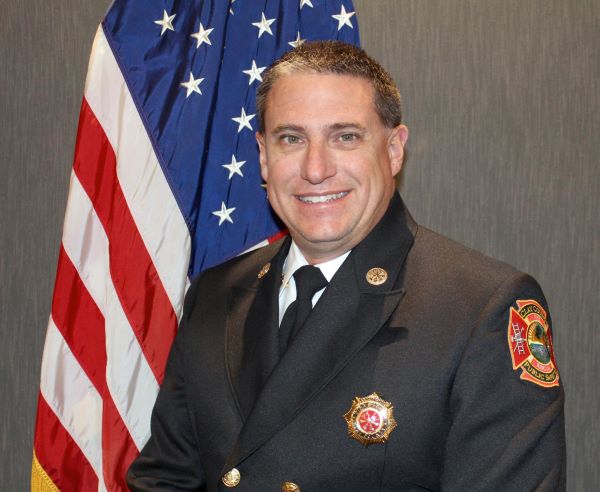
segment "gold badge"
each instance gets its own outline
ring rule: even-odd
[[[237,468],[233,468],[223,475],[222,480],[223,483],[226,487],[231,488],[236,487],[240,483],[241,477],[239,470]]]
[[[258,274],[258,279],[260,279],[262,278],[269,272],[271,264],[269,263],[268,263],[263,266]]]
[[[366,278],[369,284],[374,285],[380,285],[386,282],[388,277],[387,271],[379,267],[375,267],[370,269],[366,274]]]
[[[284,482],[281,487],[281,492],[301,492],[301,491],[300,487],[296,484],[292,482]]]
[[[376,443],[385,443],[389,437],[390,434],[397,425],[393,415],[393,406],[388,402],[383,400],[376,392],[364,397],[355,397],[352,403],[350,410],[344,415],[348,428],[348,435],[366,446]]]

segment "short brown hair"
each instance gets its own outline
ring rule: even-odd
[[[264,131],[266,102],[269,93],[276,81],[283,76],[298,72],[311,73],[328,73],[353,76],[364,78],[372,84],[375,93],[374,100],[376,110],[381,120],[386,127],[393,128],[401,124],[401,102],[399,90],[390,74],[376,61],[360,48],[340,41],[314,41],[305,42],[298,47],[286,53],[269,67],[262,76],[262,82],[258,88],[256,98],[256,103],[259,125],[259,131]]]

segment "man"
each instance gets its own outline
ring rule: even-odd
[[[291,233],[289,238],[205,272],[190,288],[180,329],[153,414],[152,437],[131,469],[128,479],[133,490],[359,491],[474,490],[498,491],[565,490],[563,393],[553,355],[548,310],[541,290],[532,278],[415,224],[395,190],[395,178],[401,170],[408,130],[401,122],[400,94],[388,73],[360,49],[337,42],[315,42],[289,52],[265,72],[258,94],[260,164],[270,203]]]

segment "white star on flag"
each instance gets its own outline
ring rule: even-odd
[[[255,80],[262,81],[261,73],[267,68],[265,67],[257,67],[255,60],[252,60],[252,66],[251,68],[247,70],[243,70],[243,73],[249,75],[249,85],[251,85]]]
[[[303,6],[307,5],[313,8],[313,6],[311,2],[311,0],[300,0],[300,8],[301,10]]]
[[[232,8],[231,9],[230,7],[229,12],[232,16],[233,14],[234,16],[234,12]],[[231,0],[230,5],[231,8],[232,6],[232,5],[235,1],[236,0]]]
[[[155,20],[154,23],[161,26],[162,27],[160,35],[162,36],[167,30],[171,30],[174,31],[174,26],[173,28],[172,22],[176,14],[171,15],[167,14],[166,10],[163,10],[163,18],[158,20]]]
[[[299,31],[297,34],[297,38],[293,41],[287,43],[294,48],[296,48],[303,44],[306,40],[305,39],[301,39]]]
[[[215,29],[211,28],[205,30],[201,22],[200,24],[198,32],[192,34],[191,37],[196,39],[197,43],[196,48],[199,48],[202,43],[206,43],[211,46],[212,44],[209,38],[209,34]]]
[[[259,22],[252,23],[252,25],[257,27],[259,30],[258,34],[258,38],[260,38],[265,31],[271,35],[273,35],[270,26],[276,20],[275,18],[271,19],[266,19],[264,12],[261,15],[261,21]]]
[[[255,114],[246,115],[245,110],[242,106],[241,113],[242,114],[238,117],[234,117],[231,119],[239,124],[238,131],[238,133],[240,133],[244,127],[245,127],[252,131],[253,129],[251,125],[250,124],[250,120],[252,120],[255,116]]]
[[[334,15],[331,16],[337,20],[338,20],[338,31],[345,25],[350,26],[348,27],[353,28],[353,26],[350,20],[351,17],[355,15],[354,11],[350,12],[346,12],[344,5],[342,5],[340,14]]]
[[[229,174],[228,178],[229,180],[234,176],[232,175],[237,174],[242,177],[243,177],[243,175],[241,171],[241,167],[247,162],[245,161],[237,161],[235,155],[232,154],[232,159],[230,163],[221,166],[229,170]]]
[[[219,224],[217,225],[221,226],[225,220],[233,224],[233,220],[231,218],[231,213],[236,209],[235,207],[229,208],[227,208],[224,202],[222,202],[221,206],[221,210],[213,211],[212,214],[218,217],[219,217]]]
[[[187,89],[186,98],[187,98],[194,92],[198,93],[198,94],[202,95],[199,85],[205,78],[201,78],[195,79],[191,71],[190,72],[189,81],[180,83],[181,86]]]

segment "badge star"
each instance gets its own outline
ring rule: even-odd
[[[199,85],[205,78],[201,78],[195,79],[191,71],[190,72],[189,79],[187,82],[183,82],[179,84],[187,90],[186,95],[186,99],[194,92],[202,95]]]
[[[213,45],[212,44],[209,38],[210,33],[214,30],[213,28],[205,29],[201,22],[200,24],[198,32],[192,34],[191,37],[196,39],[197,43],[196,48],[199,48],[202,43],[205,43],[209,45]]]
[[[255,60],[252,60],[252,66],[251,68],[247,70],[243,70],[243,73],[247,74],[249,77],[249,85],[250,85],[256,80],[263,82],[262,81],[261,73],[267,68],[265,67],[257,67]]]
[[[231,119],[239,124],[238,131],[238,133],[240,133],[244,127],[245,127],[252,131],[253,129],[250,123],[250,122],[255,116],[255,114],[246,115],[245,110],[242,106],[241,113],[242,114],[238,117],[234,117]]]
[[[299,31],[297,34],[297,38],[293,41],[287,43],[294,48],[296,48],[303,44],[306,40],[305,39],[301,39]]]
[[[345,25],[349,26],[350,28],[354,28],[350,20],[351,17],[355,15],[354,11],[350,12],[346,12],[345,7],[342,5],[340,14],[335,15],[335,14],[331,16],[334,18],[338,21],[338,31]]]
[[[221,166],[229,170],[229,174],[228,179],[231,180],[234,174],[238,174],[239,176],[243,177],[243,175],[241,171],[241,167],[247,162],[245,161],[237,161],[235,155],[232,154],[232,159],[230,163]]]
[[[311,0],[300,0],[300,8],[301,10],[303,6],[307,5],[312,8],[313,8],[313,6],[311,2]]]
[[[163,18],[158,20],[155,20],[154,23],[161,26],[162,27],[160,35],[162,36],[167,30],[175,31],[174,30],[174,26],[173,28],[172,22],[176,14],[171,15],[167,14],[166,10],[163,10]]]
[[[254,26],[258,28],[259,30],[258,34],[258,38],[259,38],[266,32],[271,35],[273,35],[270,26],[274,21],[275,23],[275,18],[271,19],[266,19],[264,12],[261,15],[261,21],[253,23],[251,24]]]
[[[233,224],[233,221],[231,217],[232,212],[236,209],[235,207],[229,208],[227,208],[224,202],[222,202],[221,206],[221,210],[213,211],[212,214],[218,217],[219,217],[219,224],[217,225],[222,226],[223,222],[227,221]]]

